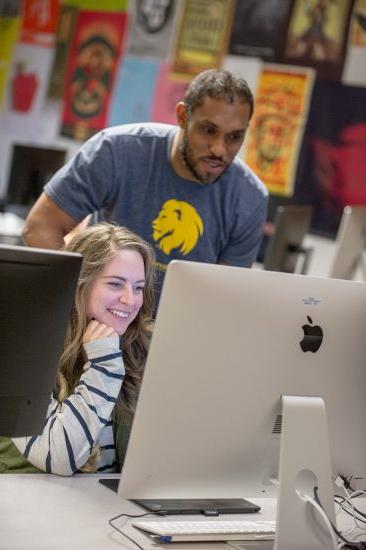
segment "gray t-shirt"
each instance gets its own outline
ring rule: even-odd
[[[176,174],[170,163],[170,150],[177,127],[163,124],[145,123],[111,127],[98,133],[85,143],[75,157],[55,174],[45,188],[46,194],[78,223],[88,214],[97,211],[101,219],[127,226],[152,244],[156,251],[161,280],[169,260],[180,259],[249,267],[255,259],[262,235],[262,228],[266,215],[268,193],[264,185],[254,173],[237,157],[219,179],[210,184],[202,184],[183,179]]]

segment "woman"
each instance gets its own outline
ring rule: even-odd
[[[109,224],[98,224],[78,232],[67,245],[66,251],[82,253],[83,262],[65,342],[65,348],[60,360],[56,386],[49,406],[45,428],[41,435],[13,440],[16,446],[28,461],[40,470],[61,475],[71,475],[77,471],[90,472],[111,472],[117,469],[113,419],[122,425],[122,446],[125,446],[138,395],[152,329],[154,254],[150,246],[142,239],[127,229]]]

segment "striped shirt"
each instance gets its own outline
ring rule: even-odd
[[[89,342],[84,345],[88,360],[84,367],[84,371],[77,387],[61,404],[52,396],[48,409],[46,421],[43,431],[40,435],[14,439],[15,444],[28,461],[38,468],[46,472],[66,476],[70,476],[79,470],[88,460],[94,445],[99,444],[101,452],[101,458],[98,469],[99,472],[115,472],[117,468],[112,422],[112,412],[120,392],[125,372],[118,337],[113,336],[106,338]]]

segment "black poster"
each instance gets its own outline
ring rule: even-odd
[[[291,0],[237,0],[232,29],[230,45],[230,54],[259,57],[267,61],[276,61],[280,58],[287,27],[288,18],[291,4]]]
[[[314,213],[312,227],[314,231],[325,236],[335,236],[344,206],[349,205],[366,205],[366,105],[364,88],[345,86],[339,83],[319,80],[315,86],[305,135],[299,161],[295,192],[296,201],[313,205]]]

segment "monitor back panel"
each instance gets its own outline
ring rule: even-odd
[[[185,262],[172,262],[168,268],[143,382],[119,489],[120,494],[127,498],[233,498],[274,495],[276,491],[270,479],[277,476],[280,421],[280,398],[281,394],[322,396],[326,403],[334,471],[366,478],[366,442],[360,427],[366,416],[366,284],[250,269]],[[323,339],[318,351],[303,351],[300,342],[306,347],[315,325],[323,329]],[[304,339],[303,325],[310,336]]]

